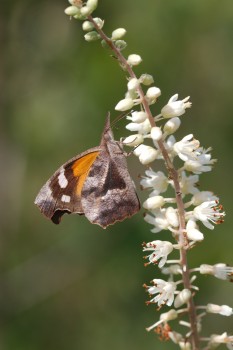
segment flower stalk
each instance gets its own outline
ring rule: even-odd
[[[164,145],[162,140],[158,140],[158,146],[161,151],[169,173],[170,177],[173,181],[174,185],[176,200],[179,215],[179,242],[181,246],[185,246],[187,242],[184,234],[186,226],[185,217],[185,213],[184,204],[182,198],[182,193],[180,187],[179,180],[179,176],[177,171],[174,166]],[[115,46],[113,41],[109,38],[105,34],[102,29],[98,28],[92,16],[88,16],[88,20],[91,22],[102,39],[106,42],[109,47],[114,53],[121,65],[128,72],[129,76],[133,79],[138,79],[136,75],[131,67],[119,49]],[[195,350],[199,350],[199,338],[197,330],[197,320],[195,307],[192,296],[188,303],[188,308],[189,318],[191,326],[192,332],[191,336],[192,340],[193,348]],[[189,271],[187,260],[187,253],[185,249],[181,247],[180,251],[180,263],[182,267],[182,271],[184,287],[191,290]],[[148,117],[151,127],[156,127],[156,123],[153,116],[147,100],[143,91],[140,82],[137,87],[138,93],[140,97],[141,102]]]
[[[127,111],[139,105],[141,110],[130,112],[126,119],[131,121],[125,128],[136,133],[127,137],[122,143],[135,148],[134,153],[142,164],[148,165],[160,158],[164,161],[168,172],[167,176],[160,172],[154,172],[151,168],[146,170],[145,175],[141,181],[142,188],[153,190],[142,206],[147,210],[145,221],[154,226],[151,231],[155,233],[165,230],[169,230],[176,241],[175,245],[170,242],[157,240],[147,243],[143,243],[143,251],[150,254],[143,257],[149,260],[144,265],[157,264],[162,273],[169,275],[168,281],[160,279],[152,279],[152,285],[143,284],[151,298],[146,304],[157,303],[160,309],[165,304],[171,307],[174,302],[175,309],[161,315],[159,321],[147,328],[148,332],[153,329],[165,339],[170,339],[182,349],[201,350],[200,341],[208,339],[210,345],[223,342],[230,344],[232,337],[225,334],[221,336],[213,336],[200,339],[199,334],[201,326],[201,321],[207,312],[217,313],[228,316],[232,315],[232,309],[226,305],[220,306],[213,304],[208,304],[204,313],[198,315],[199,308],[194,304],[194,295],[198,288],[192,284],[197,277],[192,273],[209,274],[218,278],[232,281],[233,269],[223,264],[209,265],[203,264],[198,268],[189,269],[187,258],[187,251],[205,238],[199,228],[198,221],[208,228],[213,229],[215,225],[223,222],[224,213],[218,199],[212,192],[198,190],[197,185],[200,174],[211,170],[215,160],[211,159],[210,148],[204,149],[191,133],[177,143],[173,135],[180,126],[181,122],[179,117],[185,114],[186,109],[192,107],[188,97],[178,101],[178,94],[173,95],[158,115],[154,117],[151,108],[161,94],[160,88],[154,86],[149,87],[145,93],[143,86],[150,86],[154,81],[152,75],[144,74],[138,78],[133,68],[142,62],[141,56],[133,53],[126,58],[121,52],[126,46],[126,42],[122,39],[126,33],[125,28],[119,28],[113,31],[110,39],[103,30],[104,21],[98,18],[93,18],[92,13],[97,5],[97,0],[88,0],[84,6],[81,0],[69,0],[72,6],[64,11],[69,15],[84,21],[83,28],[87,32],[84,37],[88,41],[102,40],[102,46],[110,49],[128,77],[127,92],[124,99],[118,102],[115,109],[119,111]],[[189,321],[181,320],[179,324],[187,326],[189,330],[184,336],[172,330],[169,322],[187,313]],[[172,186],[174,190],[174,198],[166,198],[161,195],[167,190],[168,186]],[[167,260],[169,254],[177,250],[179,251],[179,259]],[[176,156],[185,163],[182,167],[176,168],[173,163]],[[144,144],[145,139],[150,139],[153,145],[149,146]],[[159,121],[166,121],[164,128],[158,126]],[[182,275],[182,280],[174,281],[176,275]],[[186,196],[192,195],[191,199],[187,200]],[[177,289],[182,283],[182,291]],[[193,205],[193,210],[186,210]],[[178,309],[185,304],[186,308]],[[187,172],[194,173],[187,176]]]

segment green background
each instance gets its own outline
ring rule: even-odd
[[[90,350],[109,349],[141,349],[145,348],[176,349],[173,344],[160,343],[153,332],[148,334],[144,329],[160,318],[155,306],[145,307],[147,296],[142,287],[143,283],[160,276],[155,267],[144,268],[140,243],[156,239],[166,239],[169,235],[162,233],[154,235],[150,232],[150,226],[142,220],[142,211],[131,219],[104,230],[88,222],[85,217],[65,216],[61,225],[56,226],[41,216],[33,201],[39,189],[49,176],[66,160],[88,148],[98,145],[107,111],[111,112],[112,120],[119,114],[114,111],[115,104],[123,98],[126,88],[126,79],[116,62],[98,43],[88,43],[84,41],[80,22],[71,20],[63,13],[68,4],[64,1],[54,1],[13,0],[1,2],[0,21],[0,155],[1,159],[0,244],[0,348],[6,350],[75,349]],[[155,85],[161,88],[162,96],[153,108],[156,115],[173,94],[179,93],[180,99],[190,95],[193,106],[182,119],[182,126],[176,135],[178,139],[192,132],[204,147],[213,146],[213,158],[219,158],[213,172],[201,176],[201,189],[214,191],[220,198],[228,215],[224,224],[211,231],[201,227],[205,235],[205,241],[189,253],[190,266],[194,267],[204,263],[226,262],[233,265],[232,252],[232,181],[233,167],[232,163],[233,39],[233,0],[147,0],[143,1],[127,0],[110,1],[102,0],[95,14],[105,20],[105,30],[109,35],[117,26],[126,28],[128,46],[124,54],[136,53],[142,55],[143,63],[135,69],[136,73],[151,73],[155,79]],[[208,276],[201,276],[197,283],[201,288],[195,299],[199,304],[212,303],[233,305],[231,284]],[[203,334],[233,332],[233,320],[216,315],[205,319]],[[128,163],[136,183],[142,170],[131,156]],[[114,131],[116,139],[128,134],[123,119]]]

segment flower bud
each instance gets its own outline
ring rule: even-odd
[[[137,100],[138,98],[138,94],[137,90],[128,90],[125,95],[125,98],[131,98],[133,100]],[[136,104],[138,104],[137,102]]]
[[[150,147],[147,151],[142,153],[139,157],[139,161],[144,165],[150,164],[152,162],[156,159],[158,155],[158,151],[151,147]]]
[[[100,30],[101,29],[102,29],[104,24],[104,20],[100,19],[102,18],[96,17],[92,19],[94,20],[94,21]]]
[[[134,134],[129,136],[124,139],[123,144],[130,147],[134,147],[139,145],[139,144],[143,143],[144,139],[142,135],[140,134]]]
[[[190,342],[186,341],[184,341],[186,342],[183,341],[179,342],[180,349],[183,350],[192,350],[192,347]]]
[[[163,313],[160,315],[160,320],[164,322],[166,322],[176,319],[178,316],[178,314],[176,310],[172,309],[168,311],[169,312]]]
[[[78,14],[79,12],[80,14],[80,9],[75,6],[70,6],[68,7],[67,7],[64,11],[66,15],[70,16],[74,16]]]
[[[141,123],[145,121],[148,117],[147,118],[147,113],[142,111],[134,111],[136,112],[132,112],[131,117],[128,117],[126,118],[132,120],[132,122],[139,123]]]
[[[81,15],[85,17],[89,16],[92,12],[90,8],[86,6],[83,6],[80,11],[81,11]]]
[[[92,24],[90,21],[84,21],[82,25],[82,29],[87,32],[89,32],[93,30],[94,28],[93,22]]]
[[[151,137],[153,141],[159,141],[162,137],[162,132],[160,128],[158,127],[152,127],[151,132]]]
[[[179,221],[177,211],[172,207],[168,207],[166,211],[166,214],[165,215],[167,220],[171,226],[175,227],[179,227]]]
[[[204,239],[204,235],[197,229],[195,228],[191,228],[187,230],[187,235],[188,239],[192,241],[199,242],[203,240]]]
[[[161,90],[159,88],[155,87],[151,87],[147,90],[146,95],[146,96],[149,101],[149,103],[153,103],[156,102],[157,98],[161,95]]]
[[[127,47],[127,43],[123,40],[117,40],[116,42],[115,40],[115,45],[117,49],[121,51],[122,50],[126,48]]]
[[[164,133],[165,131],[168,135],[173,133],[177,131],[177,130],[180,126],[181,122],[179,118],[177,117],[173,117],[175,118],[172,118],[165,123],[164,128]]]
[[[226,305],[223,305],[219,306],[221,305],[211,304],[207,304],[206,311],[209,313],[217,313],[224,316],[231,316],[233,313],[233,309],[230,307]]]
[[[147,209],[148,210],[160,208],[165,204],[165,201],[163,197],[161,196],[152,196],[154,197],[149,197],[143,204],[143,208]]]
[[[89,42],[95,41],[99,39],[100,39],[100,35],[95,31],[91,31],[84,35],[85,40]]]
[[[126,30],[123,28],[119,28],[117,29],[112,32],[112,36],[111,38],[112,40],[116,40],[120,39],[126,34]]]
[[[138,55],[136,54],[133,54],[129,55],[127,60],[128,64],[133,66],[138,65],[142,62],[142,58]]]
[[[122,100],[118,102],[119,103],[115,106],[115,110],[120,111],[124,111],[128,110],[132,108],[134,104],[133,100],[130,98],[126,98]]]
[[[154,80],[152,75],[146,74],[142,74],[139,79],[140,83],[141,83],[146,86],[148,86],[152,84],[153,82],[154,84]]]
[[[98,0],[87,0],[86,5],[88,7],[91,9],[91,13],[92,12],[96,9],[98,4]]]
[[[137,78],[134,78],[130,79],[127,85],[128,90],[133,90],[137,89],[137,88],[139,84],[139,82]]]
[[[105,40],[101,40],[101,44],[104,49],[110,49],[108,44]]]
[[[175,308],[178,308],[184,304],[188,302],[191,297],[191,295],[192,295],[190,290],[188,289],[183,289],[176,297],[174,303]]]

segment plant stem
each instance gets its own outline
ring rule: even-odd
[[[185,230],[186,228],[184,203],[183,203],[181,190],[179,182],[179,175],[172,162],[164,145],[162,140],[158,140],[158,145],[162,153],[167,168],[170,176],[174,183],[175,193],[179,217],[179,232],[180,232],[178,240],[182,247],[185,247],[186,243]],[[107,43],[110,48],[114,53],[118,60],[124,68],[128,73],[131,78],[137,78],[132,68],[122,54],[120,50],[118,50],[111,39],[107,37],[105,33],[98,27],[92,17],[93,16],[88,16],[88,20],[93,24],[96,30],[104,41]],[[200,350],[199,343],[199,337],[197,329],[197,321],[196,310],[193,298],[192,296],[188,303],[188,311],[191,328],[192,334],[191,332],[190,338],[192,345],[193,350]],[[191,290],[190,276],[189,271],[187,260],[187,252],[185,248],[180,248],[180,263],[182,267],[182,272],[184,288]],[[138,87],[138,92],[144,109],[148,116],[150,123],[153,128],[156,124],[145,95],[142,88],[140,83]]]

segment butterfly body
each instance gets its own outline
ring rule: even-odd
[[[57,224],[59,223],[63,214],[68,213],[75,213],[86,216],[91,223],[97,224],[104,228],[133,215],[139,211],[140,205],[135,189],[134,184],[129,174],[127,167],[126,159],[117,141],[115,141],[110,126],[110,120],[108,116],[104,129],[101,140],[100,146],[92,148],[76,156],[60,167],[42,188],[36,198],[35,203],[39,208],[43,214]]]

